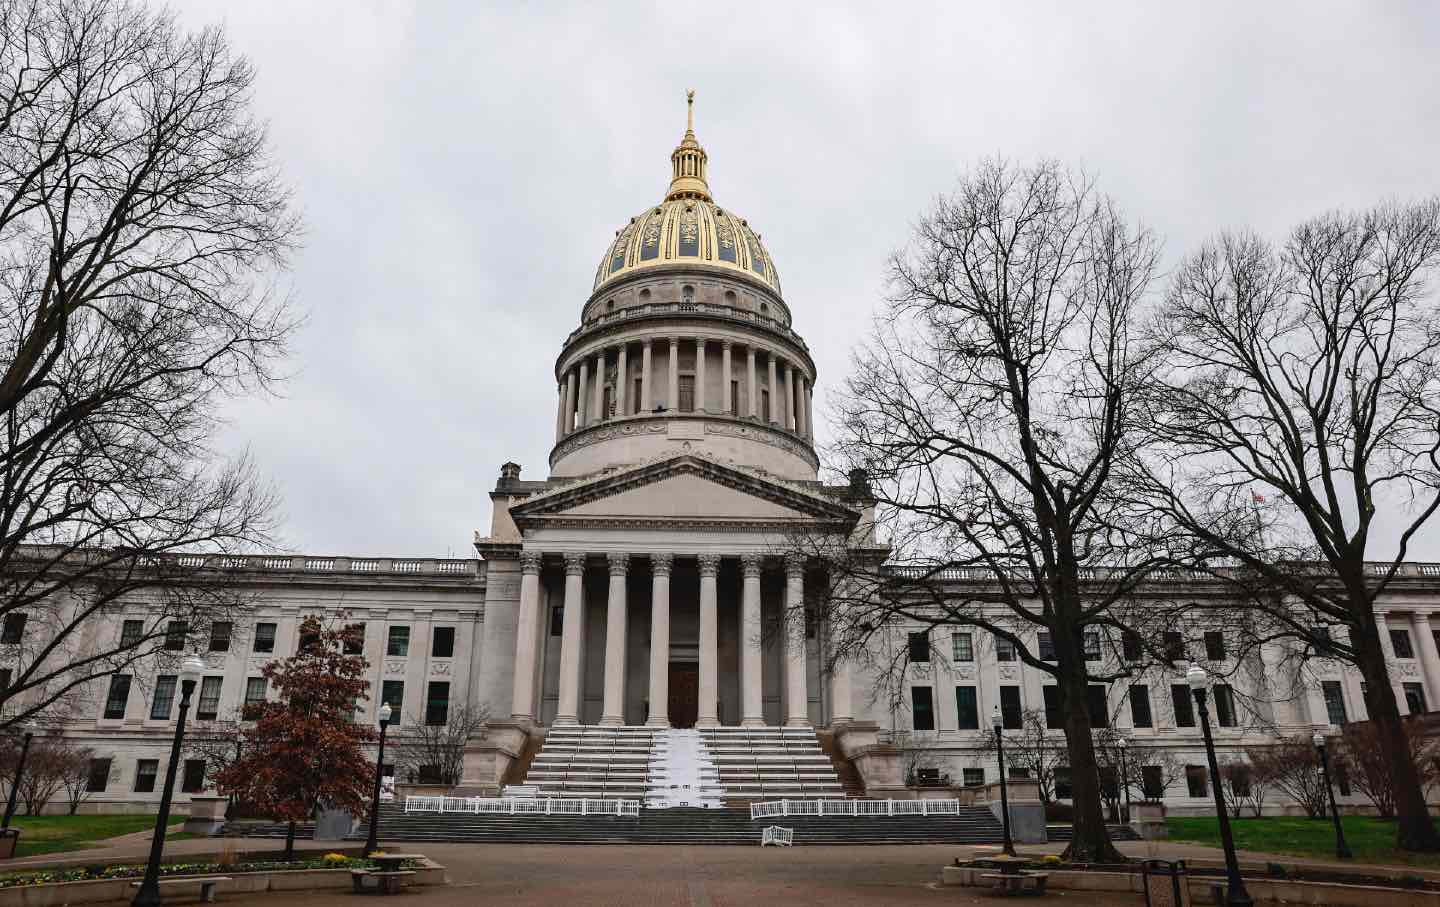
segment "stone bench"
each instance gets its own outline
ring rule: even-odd
[[[397,894],[401,891],[403,879],[416,875],[413,870],[382,871],[363,869],[351,870],[353,890],[358,893],[368,890],[374,890],[381,894]],[[374,880],[375,884],[373,887],[367,885],[365,880]]]
[[[179,876],[159,879],[158,884],[162,889],[183,886],[198,885],[200,896],[202,902],[211,902],[215,901],[216,887],[220,882],[230,882],[233,878],[224,876],[190,877]],[[130,882],[130,887],[138,889],[142,886],[143,881]]]
[[[994,891],[1004,896],[1026,893],[1044,894],[1049,873],[1024,871],[1012,872],[1014,873],[1000,872],[982,874],[981,879],[990,882]]]

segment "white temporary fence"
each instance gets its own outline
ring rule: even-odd
[[[777,826],[770,826],[763,829],[761,845],[766,846],[772,845],[781,846],[793,846],[793,829]]]
[[[491,798],[473,797],[464,798],[439,796],[406,796],[405,813],[421,812],[521,815],[546,815],[638,817],[640,804],[637,800]]]
[[[875,800],[853,799],[817,799],[813,800],[782,800],[751,804],[751,820],[781,816],[937,816],[942,815],[959,816],[959,800]]]

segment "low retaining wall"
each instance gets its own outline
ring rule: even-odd
[[[1261,878],[1245,878],[1246,889],[1256,901],[1319,905],[1327,907],[1440,907],[1440,892],[1389,888],[1373,886]],[[1036,870],[1048,873],[1048,888],[1053,889],[1144,893],[1141,873],[1101,872],[1045,869],[1042,865]],[[982,874],[995,872],[992,868],[947,866],[942,868],[942,884],[948,885],[989,888],[991,883],[980,878]],[[1224,886],[1225,878],[1213,876],[1186,876],[1192,897],[1195,904],[1223,903],[1212,898],[1212,886]]]
[[[51,883],[0,888],[0,907],[62,907],[66,905],[132,900],[137,890],[130,885],[138,878],[125,878]],[[217,890],[220,894],[329,889],[349,889],[351,885],[351,870],[347,868],[233,873],[221,871],[203,874],[230,876],[232,881],[218,884]],[[445,867],[427,859],[410,880],[411,885],[424,886],[445,884]],[[161,879],[182,879],[184,876],[165,876]]]

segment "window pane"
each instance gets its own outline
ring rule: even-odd
[[[563,626],[564,608],[563,603],[552,606],[550,625],[550,637],[563,637]]]
[[[952,638],[953,660],[957,662],[974,662],[974,656],[972,634],[968,633],[953,633]]]
[[[1132,719],[1132,726],[1139,728],[1148,728],[1153,727],[1153,722],[1147,685],[1132,685],[1129,690]]]
[[[1217,720],[1221,727],[1234,727],[1236,723],[1236,715],[1232,688],[1226,684],[1216,684],[1213,691],[1213,696]]]
[[[253,651],[264,653],[274,652],[277,625],[272,622],[256,623],[253,645]]]
[[[1055,651],[1051,634],[1047,631],[1041,631],[1037,634],[1038,656],[1041,660],[1052,661],[1056,659]]]
[[[388,628],[387,645],[387,656],[396,657],[403,657],[408,656],[409,633],[410,629],[408,626],[392,626]]]
[[[22,641],[24,630],[28,615],[22,612],[11,612],[4,615],[3,626],[0,630],[0,644],[17,645]]]
[[[152,702],[151,719],[156,720],[165,720],[169,718],[173,704],[177,678],[173,675],[162,675],[157,678],[156,685]]]
[[[1185,769],[1188,793],[1192,797],[1207,797],[1207,772],[1203,766],[1187,765]]]
[[[1086,661],[1099,661],[1101,658],[1101,648],[1100,635],[1098,631],[1088,631],[1083,634],[1082,640],[1084,657]]]
[[[998,637],[995,638],[996,657],[998,662],[1013,662],[1017,659],[1016,649],[1013,643],[1009,640]]]
[[[434,627],[432,637],[432,656],[438,658],[448,658],[453,657],[455,628],[451,627]]]
[[[1179,632],[1171,631],[1165,631],[1163,635],[1164,652],[1166,660],[1174,662],[1185,660],[1185,649],[1183,637]]]
[[[428,686],[426,713],[426,724],[430,726],[443,726],[448,722],[449,682],[430,682]]]
[[[188,793],[197,793],[203,791],[204,787],[205,761],[201,759],[185,759],[181,791]]]
[[[1021,729],[1023,721],[1019,686],[1007,685],[1000,687],[1000,700],[1002,724],[1004,729]]]
[[[111,679],[104,714],[105,719],[124,719],[132,680],[131,675],[113,675]]]
[[[108,780],[111,764],[111,758],[91,759],[89,765],[89,771],[86,790],[90,792],[104,792],[108,785]]]
[[[342,653],[346,655],[360,655],[364,652],[365,623],[359,623],[346,626],[346,636],[342,644]]]
[[[139,644],[144,634],[144,624],[142,620],[128,619],[123,622],[120,643],[121,648],[130,648]]]
[[[1142,793],[1147,799],[1158,800],[1164,796],[1163,774],[1161,766],[1151,765],[1141,766],[1142,778]]]
[[[1045,709],[1045,720],[1047,729],[1063,729],[1063,721],[1059,703],[1060,698],[1057,686],[1053,685],[1042,686]]]
[[[158,760],[152,759],[138,759],[135,786],[135,792],[151,792],[155,791],[156,778],[158,770]]]
[[[985,784],[985,772],[983,768],[963,768],[962,772],[963,786],[978,786]]]
[[[1195,718],[1193,708],[1193,703],[1188,685],[1184,684],[1175,684],[1171,686],[1172,692],[1172,701],[1175,723],[1177,727],[1195,727]]]
[[[932,697],[932,689],[927,686],[912,686],[912,728],[916,731],[926,731],[935,730]]]
[[[265,701],[267,692],[267,680],[263,677],[252,677],[246,679],[245,706],[255,705]]]
[[[913,663],[928,663],[930,659],[930,651],[927,632],[922,631],[908,633],[908,648],[909,660]]]
[[[1109,726],[1108,707],[1105,687],[1101,685],[1088,685],[1087,690],[1087,706],[1091,728],[1104,728]]]
[[[232,622],[217,622],[212,624],[209,645],[209,651],[216,652],[225,652],[229,651],[232,632]]]
[[[1069,766],[1056,766],[1053,771],[1053,778],[1056,799],[1070,799],[1073,793],[1072,782],[1072,774]]]
[[[1407,706],[1408,714],[1420,714],[1427,711],[1427,705],[1423,685],[1419,683],[1403,683],[1403,691]]]
[[[684,412],[694,411],[695,406],[695,393],[694,376],[682,375],[678,377],[678,410]]]
[[[962,730],[975,730],[979,728],[978,704],[976,688],[972,686],[956,686],[958,728]]]
[[[1322,688],[1327,714],[1327,719],[1330,724],[1338,726],[1347,723],[1348,719],[1341,682],[1335,681],[1322,681]]]
[[[382,682],[381,702],[391,705],[392,714],[389,724],[390,728],[400,726],[403,712],[404,696],[404,681],[386,681]]]
[[[223,678],[218,676],[206,676],[202,681],[199,701],[196,714],[197,719],[205,720],[214,719],[217,715],[223,682]]]
[[[1204,639],[1207,659],[1214,661],[1223,661],[1226,657],[1223,634],[1216,631],[1212,631],[1204,633]]]
[[[1130,661],[1139,661],[1143,655],[1143,649],[1139,635],[1135,631],[1125,630],[1122,635],[1122,653],[1125,660]]]
[[[164,644],[164,649],[168,651],[182,651],[185,646],[186,637],[188,633],[188,625],[186,621],[180,620],[170,620],[167,626]]]
[[[1389,633],[1396,658],[1413,658],[1414,656],[1408,631],[1404,629],[1391,629]]]

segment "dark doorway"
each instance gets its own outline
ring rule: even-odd
[[[669,685],[668,718],[672,727],[679,728],[693,728],[698,717],[698,666],[693,663],[671,663],[669,667]]]

